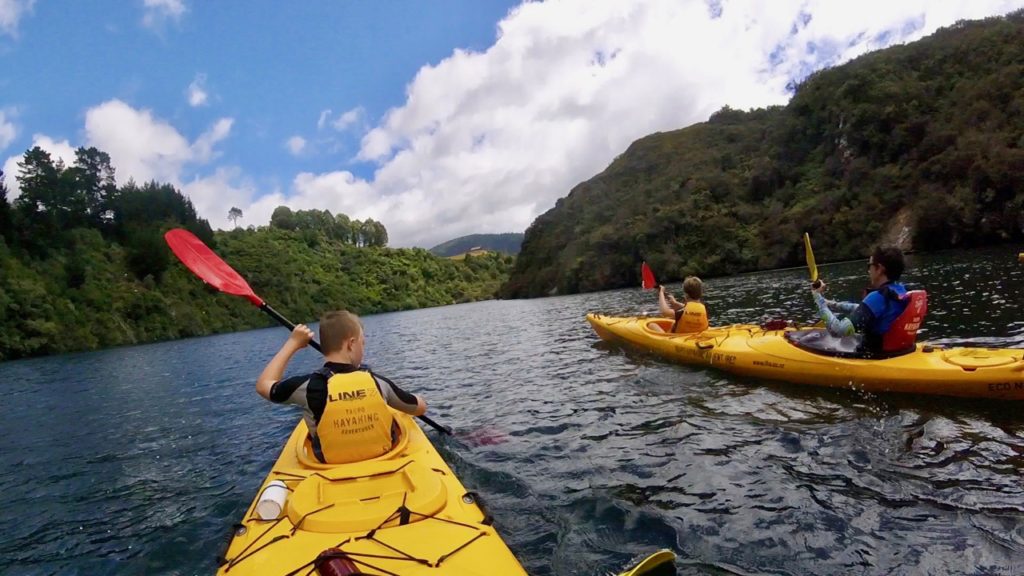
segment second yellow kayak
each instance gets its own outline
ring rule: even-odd
[[[946,348],[919,343],[913,352],[892,358],[870,359],[829,356],[808,351],[793,344],[784,335],[793,329],[766,330],[756,325],[733,325],[714,328],[695,334],[670,334],[672,321],[664,318],[607,316],[591,313],[586,318],[602,340],[628,344],[681,363],[704,365],[741,375],[805,384],[879,392],[892,392],[1012,400],[1024,400],[1024,349]]]

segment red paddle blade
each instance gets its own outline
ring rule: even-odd
[[[643,261],[641,270],[642,278],[642,288],[646,290],[654,288],[657,284],[654,275],[652,271],[645,261],[644,263]]]
[[[228,294],[245,297],[254,305],[261,306],[265,303],[257,296],[243,278],[198,238],[190,232],[184,229],[172,229],[165,234],[165,239],[172,251],[185,266],[203,281]]]

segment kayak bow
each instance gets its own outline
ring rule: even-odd
[[[236,527],[217,574],[221,575],[302,575],[318,573],[329,574],[476,575],[525,576],[525,572],[495,529],[478,495],[465,489],[420,428],[408,415],[393,411],[402,431],[399,441],[389,453],[367,461],[336,465],[322,464],[312,456],[305,421],[300,421],[242,520]],[[272,483],[283,483],[287,492],[268,518],[260,504],[266,501]],[[356,572],[328,571],[324,563],[347,566]]]

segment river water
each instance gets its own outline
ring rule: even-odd
[[[466,486],[483,494],[507,543],[532,575],[605,574],[641,554],[665,547],[677,550],[679,574],[1024,574],[1024,417],[1022,405],[935,397],[880,395],[767,382],[674,364],[601,343],[584,320],[585,312],[639,313],[656,311],[656,294],[633,289],[523,301],[494,301],[365,317],[368,364],[427,399],[434,419],[457,428],[469,441],[431,437]],[[0,574],[210,574],[228,528],[240,518],[299,417],[290,408],[272,405],[255,395],[253,381],[288,333],[279,328],[0,364],[4,395],[0,455]],[[1024,348],[1024,270],[1017,247],[913,256],[905,282],[930,291],[924,338],[944,343]],[[771,317],[814,320],[804,269],[709,279],[706,297],[712,324],[759,321]],[[855,297],[866,280],[865,261],[819,267],[833,297]],[[307,349],[294,358],[291,373],[319,366],[315,352]]]

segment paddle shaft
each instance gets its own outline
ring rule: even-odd
[[[290,331],[295,329],[295,324],[290,321],[271,307],[265,302],[258,307],[263,311],[276,320]],[[417,416],[424,422],[429,425],[442,434],[451,435],[452,431],[448,428],[441,425],[425,415]],[[312,338],[308,344],[323,355],[323,351],[319,343]]]
[[[263,311],[276,320],[290,331],[294,330],[295,325],[265,302],[258,308]],[[323,355],[323,351],[319,343],[312,339],[311,339],[308,344]]]

